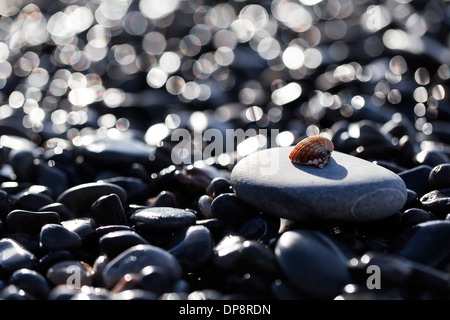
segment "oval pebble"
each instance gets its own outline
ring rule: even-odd
[[[420,165],[418,166],[401,172],[397,174],[405,183],[407,188],[414,191],[420,197],[430,190],[429,181],[429,176],[432,170],[432,167],[428,165]]]
[[[106,225],[125,224],[126,220],[125,213],[122,202],[117,194],[113,193],[111,194],[102,196],[99,198],[92,204],[91,209],[92,215],[97,222],[101,225]]]
[[[136,245],[143,244],[150,244],[144,238],[137,233],[133,231],[129,230],[124,230],[120,231],[116,231],[110,232],[100,237],[99,242],[99,247],[102,252],[107,255],[109,259],[112,259],[122,252]]]
[[[55,212],[48,211],[44,212],[40,212],[23,210],[14,210],[9,213],[6,218],[6,225],[9,231],[13,233],[16,232],[20,232],[32,234],[38,234],[43,226],[47,224],[59,223],[60,219],[59,215]]]
[[[447,164],[441,164],[437,166],[434,167],[431,171],[428,178],[429,179],[429,183],[432,189],[434,190],[439,189],[450,188],[450,163],[445,163]]]
[[[30,252],[24,248],[17,242],[9,238],[0,239],[0,276],[11,273],[19,269],[24,268],[32,268],[36,265],[38,261],[36,257]]]
[[[137,245],[126,250],[109,262],[105,267],[102,273],[102,276],[106,286],[112,288],[126,273],[137,273],[145,267],[154,265],[164,268],[168,273],[172,279],[179,279],[183,270],[175,257],[164,249],[151,245]]]
[[[55,286],[64,284],[71,288],[79,289],[83,286],[91,286],[93,283],[93,279],[94,275],[91,267],[87,264],[81,261],[75,260],[67,260],[65,261],[57,262],[48,269],[46,275],[47,279]]]
[[[42,248],[46,251],[69,250],[79,248],[82,244],[82,240],[78,234],[67,229],[61,225],[57,224],[47,224],[43,226],[40,232],[40,243]]]
[[[431,191],[421,197],[420,199],[423,209],[430,211],[435,214],[439,216],[445,217],[446,214],[450,213],[450,188],[446,188],[448,189],[443,189]]]
[[[130,218],[131,223],[133,223],[136,229],[143,232],[156,233],[164,233],[171,232],[185,228],[191,225],[195,224],[197,218],[192,212],[182,209],[170,207],[155,207],[153,208],[147,208],[139,210],[133,213]]]
[[[167,272],[163,268],[156,266],[147,266],[142,269],[137,275],[137,280],[139,288],[144,290],[153,292],[159,295],[170,291],[172,286],[172,280]]]
[[[39,273],[35,271],[30,269],[22,268],[23,269],[16,270],[11,276],[9,280],[10,283],[24,290],[37,299],[47,299],[49,293],[51,288],[48,282],[44,276]]]
[[[396,174],[382,167],[365,160],[337,151],[333,151],[327,165],[321,168],[296,164],[290,161],[289,155],[294,147],[284,147],[267,149],[255,152],[242,159],[235,165],[231,174],[231,182],[239,198],[264,212],[278,217],[301,221],[322,221],[329,220],[364,221],[372,221],[388,217],[403,207],[407,198],[407,191],[404,181]],[[220,195],[213,202],[217,200],[224,195]]]
[[[420,223],[406,230],[394,239],[390,244],[387,252],[396,254],[406,258],[427,265],[436,266],[450,255],[450,246],[447,244],[450,243],[450,221],[442,220],[437,220]]]
[[[284,274],[298,290],[312,297],[327,299],[332,298],[339,294],[345,285],[350,282],[350,277],[347,268],[347,262],[348,258],[331,239],[318,231],[308,230],[296,230],[283,233],[276,244],[275,253],[277,260]]]
[[[121,187],[112,183],[98,182],[91,183],[88,183],[77,185],[66,190],[58,196],[57,201],[65,205],[76,214],[77,217],[84,215],[89,211],[93,203],[102,196],[114,193],[118,196],[124,205],[127,201],[127,195],[125,190]]]
[[[237,227],[241,226],[244,222],[250,219],[258,213],[256,209],[250,206],[240,199],[236,194],[232,193],[224,193],[216,197],[211,203],[211,209],[212,217],[224,221],[228,225],[232,227]]]
[[[175,256],[185,270],[193,270],[202,266],[206,263],[211,256],[213,251],[213,238],[207,227],[196,225],[188,228],[182,235],[183,239],[177,245],[170,249],[168,251]]]

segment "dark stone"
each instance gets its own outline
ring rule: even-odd
[[[11,206],[10,199],[8,193],[3,190],[0,189],[0,220],[4,222],[6,219],[6,217],[11,210]]]
[[[180,278],[182,270],[180,265],[174,256],[165,250],[152,245],[137,245],[126,250],[120,254],[108,263],[102,273],[105,284],[108,288],[112,288],[125,274],[132,273],[137,273],[145,267],[150,266],[158,266],[164,268],[170,276],[171,279],[176,280]]]
[[[63,226],[70,231],[77,233],[83,242],[88,241],[92,239],[98,239],[98,236],[96,232],[97,225],[93,219],[89,218],[79,218],[77,219],[68,220],[60,222]]]
[[[91,207],[91,211],[94,218],[100,225],[108,225],[125,224],[126,220],[124,208],[122,203],[118,195],[113,193],[108,195],[102,196],[93,203]]]
[[[75,249],[81,247],[82,243],[80,236],[76,233],[67,229],[61,225],[57,224],[48,224],[43,226],[40,232],[40,241],[42,248],[46,251],[68,250]]]
[[[119,197],[123,205],[127,203],[127,195],[125,190],[117,185],[108,183],[95,182],[97,183],[87,183],[75,186],[66,190],[57,198],[57,202],[63,203],[65,205],[79,217],[85,215],[90,209],[93,203],[102,196],[111,194],[113,193],[119,196]]]
[[[271,216],[264,214],[260,214],[247,221],[241,226],[239,230],[239,234],[250,240],[255,240],[265,242],[274,237],[278,235],[278,231],[280,227],[280,218]]]
[[[119,177],[115,177],[103,180],[103,182],[108,183],[114,184],[122,188],[126,191],[128,200],[131,203],[138,203],[144,201],[148,196],[151,191],[149,185],[139,178],[133,177],[117,176]]]
[[[450,221],[442,220],[437,220],[420,223],[406,230],[396,237],[390,244],[387,252],[399,255],[408,259],[430,266],[436,266],[450,255],[450,247],[447,245],[450,241]]]
[[[45,255],[40,259],[39,263],[36,267],[36,271],[44,275],[51,266],[58,262],[69,260],[74,260],[74,256],[73,253],[67,250],[58,250],[56,251],[52,251]]]
[[[443,217],[450,212],[450,188],[445,189],[435,190],[422,196],[420,199],[423,209],[430,211],[435,214]]]
[[[13,205],[13,209],[18,209],[32,211],[36,211],[38,210],[42,207],[50,204],[54,202],[52,198],[45,194],[41,193],[30,193],[26,192],[17,197]]]
[[[35,299],[32,295],[27,292],[16,286],[11,284],[2,289],[0,293],[0,300],[35,300]]]
[[[177,207],[177,201],[176,197],[174,193],[169,191],[161,191],[158,195],[146,201],[147,205],[151,207]]]
[[[47,299],[49,293],[51,288],[44,276],[39,273],[35,271],[30,269],[22,268],[23,269],[16,270],[11,276],[9,280],[10,283],[25,291],[37,299]]]
[[[430,215],[430,213],[424,210],[417,208],[411,208],[404,211],[401,217],[401,224],[403,228],[408,228],[420,223],[429,221],[433,219],[433,216]]]
[[[175,235],[175,237],[182,237],[182,240],[175,246],[168,250],[172,254],[175,256],[185,270],[194,270],[203,266],[208,261],[212,254],[214,245],[212,236],[207,227],[197,225],[189,227],[186,231],[178,232],[182,234]]]
[[[434,167],[430,173],[429,176],[429,183],[430,187],[434,190],[441,189],[450,188],[450,163],[444,163],[446,164],[441,164]]]
[[[0,239],[0,276],[11,273],[19,269],[24,268],[33,268],[37,263],[37,258],[30,252],[21,246],[20,244],[13,240],[8,238]]]
[[[102,252],[106,254],[109,259],[112,259],[124,251],[136,245],[143,244],[149,244],[146,240],[136,232],[129,230],[124,230],[122,231],[116,231],[110,232],[102,236],[99,240],[99,247]]]
[[[11,233],[21,232],[33,234],[38,234],[43,226],[50,223],[59,223],[60,219],[59,215],[55,212],[48,211],[44,212],[39,212],[23,210],[12,210],[6,218],[6,224],[8,231],[13,232]]]
[[[75,214],[63,204],[57,202],[53,202],[53,203],[46,205],[42,207],[38,210],[39,212],[46,211],[50,211],[58,213],[60,217],[61,221],[69,220],[74,219],[76,218]]]
[[[240,236],[233,234],[228,234],[215,246],[213,253],[213,263],[215,267],[221,270],[229,270],[243,272],[252,272],[265,273],[271,275],[276,274],[277,266],[276,268],[275,258],[272,251],[260,243],[252,240],[247,240]]]
[[[284,232],[276,244],[275,253],[278,262],[284,274],[296,288],[308,295],[315,298],[330,299],[338,295],[346,284],[350,283],[350,277],[347,268],[347,262],[348,258],[334,242],[328,237],[320,232],[307,230],[297,230]]]
[[[46,186],[51,190],[54,197],[58,196],[68,188],[69,184],[68,179],[66,173],[56,167],[49,167],[48,165],[38,164],[37,167],[37,182],[38,184]]]
[[[33,154],[30,150],[11,150],[9,157],[9,162],[12,166],[15,173],[19,181],[25,181],[34,182],[37,176],[36,167],[34,163],[35,158]]]
[[[432,167],[428,165],[419,165],[417,167],[403,171],[398,174],[404,181],[408,189],[410,189],[417,193],[418,196],[420,197],[430,190],[430,187],[428,182],[428,178],[432,169]]]
[[[198,200],[197,205],[201,215],[205,218],[208,219],[212,218],[211,205],[213,198],[210,196],[206,195],[202,195]]]
[[[153,292],[159,295],[163,294],[170,291],[173,285],[173,282],[168,273],[163,268],[156,266],[147,266],[142,269],[137,275],[137,279],[138,287],[144,290]]]
[[[46,275],[47,280],[54,286],[61,285],[65,285],[79,289],[83,286],[91,286],[93,282],[93,277],[92,268],[87,264],[81,261],[75,260],[67,260],[65,261],[57,262],[48,269]]]
[[[132,214],[130,220],[139,231],[152,233],[164,233],[171,232],[185,228],[194,224],[197,218],[193,213],[187,210],[169,207],[155,207],[153,208],[148,208],[139,210]]]
[[[250,219],[258,213],[258,211],[241,200],[236,194],[232,193],[226,193],[218,196],[213,200],[211,204],[211,208],[212,216],[220,220],[224,221],[226,225],[229,225],[233,227],[239,227],[246,221]]]
[[[98,237],[101,237],[111,232],[118,231],[133,231],[132,228],[127,225],[109,225],[105,226],[101,226],[96,228],[96,232],[98,235]]]
[[[206,194],[212,197],[213,198],[215,198],[221,194],[226,193],[232,193],[233,191],[231,184],[231,182],[227,179],[220,177],[216,177],[211,181],[206,190]]]

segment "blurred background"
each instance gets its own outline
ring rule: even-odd
[[[152,148],[171,148],[170,133],[179,127],[190,130],[251,128],[278,129],[277,136],[270,139],[261,135],[248,138],[235,155],[218,155],[210,162],[225,166],[232,165],[237,159],[265,146],[291,146],[303,137],[321,133],[333,139],[336,149],[370,159],[393,161],[407,168],[420,162],[420,152],[437,151],[444,157],[449,154],[450,136],[450,107],[446,98],[447,84],[450,77],[450,51],[449,46],[450,6],[448,1],[368,0],[277,0],[273,1],[145,0],[68,0],[50,1],[0,0],[0,133],[2,146],[8,145],[5,135],[27,138],[45,150],[51,148],[61,153],[63,149],[88,145],[99,136],[120,140],[135,139]],[[378,128],[385,136],[381,138],[369,128]],[[368,144],[359,138],[365,131]],[[412,155],[404,158],[406,148]],[[165,168],[166,162],[154,169]],[[402,123],[401,130],[393,124]]]

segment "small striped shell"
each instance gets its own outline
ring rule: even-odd
[[[291,152],[288,158],[293,162],[305,165],[314,165],[322,169],[326,164],[331,155],[331,153],[334,149],[334,146],[331,140],[323,136],[316,135],[304,139],[297,144]]]

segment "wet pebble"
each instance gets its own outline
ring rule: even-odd
[[[181,241],[176,245],[168,250],[172,254],[175,256],[185,270],[194,270],[204,265],[212,255],[214,243],[212,236],[207,227],[197,225],[189,227],[185,232],[184,230],[175,235],[174,238],[181,238]]]
[[[151,233],[164,233],[171,232],[182,229],[191,225],[195,224],[197,218],[193,213],[187,210],[170,207],[154,207],[152,208],[147,208],[137,211],[131,215],[130,221],[135,227],[139,231]]]
[[[6,220],[6,224],[9,231],[13,233],[18,232],[28,233],[33,234],[38,234],[41,230],[44,225],[49,224],[59,223],[60,219],[59,215],[55,212],[49,211],[43,212],[39,212],[23,210],[13,210],[7,215]]]
[[[450,221],[439,220],[420,223],[406,230],[396,237],[389,245],[388,252],[396,254],[416,262],[431,266],[436,266],[447,258],[450,253],[450,248],[447,244],[450,240]]]
[[[413,190],[420,197],[430,190],[429,180],[429,176],[433,168],[428,165],[419,165],[419,166],[403,171],[398,174],[402,179],[405,183],[408,189]]]
[[[450,188],[444,189],[436,190],[429,192],[421,197],[420,200],[423,208],[441,217],[445,217],[450,211]]]
[[[206,194],[212,197],[213,198],[215,198],[221,194],[225,193],[229,193],[233,192],[231,183],[229,180],[222,177],[215,177],[210,183],[206,189]]]
[[[106,225],[125,224],[126,220],[125,213],[122,202],[117,194],[113,193],[111,194],[102,196],[99,198],[92,204],[91,209],[92,215],[97,222],[101,225]]]
[[[136,245],[143,244],[148,244],[150,243],[137,233],[131,230],[121,230],[109,232],[99,238],[99,247],[102,252],[107,255],[109,259],[113,259],[122,252]]]
[[[401,217],[401,224],[404,228],[408,228],[420,223],[429,221],[434,219],[434,217],[428,212],[424,210],[417,208],[411,208],[404,211]]]
[[[53,286],[62,285],[66,285],[70,288],[71,287],[78,289],[85,285],[91,286],[93,282],[93,274],[92,269],[89,265],[84,262],[76,260],[67,260],[58,262],[53,265],[47,270],[46,277],[50,282]]]
[[[275,254],[278,262],[285,276],[300,291],[312,297],[317,298],[328,299],[333,298],[340,293],[344,286],[349,283],[350,277],[347,268],[347,261],[349,257],[345,255],[341,249],[329,238],[325,235],[317,231],[301,230],[287,231],[278,240],[275,250]]]
[[[28,293],[36,299],[41,299],[39,300],[47,299],[49,293],[51,289],[50,285],[44,276],[39,273],[35,271],[30,269],[22,268],[14,272],[9,279],[10,284],[14,285]]]
[[[64,191],[57,199],[57,201],[65,205],[79,217],[87,214],[89,211],[93,203],[101,197],[110,194],[116,194],[120,199],[123,204],[127,203],[127,195],[125,190],[120,186],[110,183],[94,182],[92,183],[86,183],[72,187]]]
[[[161,295],[171,290],[173,285],[173,281],[168,273],[162,267],[154,266],[148,266],[143,268],[137,275],[137,281],[139,288],[156,293],[157,295]]]
[[[126,273],[138,273],[144,268],[152,265],[161,267],[165,269],[172,279],[179,279],[182,273],[182,269],[179,263],[175,257],[164,249],[151,245],[137,245],[126,250],[109,262],[105,267],[102,273],[103,280],[108,288],[112,288]]]
[[[225,193],[216,197],[211,203],[211,209],[212,217],[222,220],[225,224],[235,228],[240,227],[243,223],[257,214],[258,212],[256,209],[250,206],[240,199],[236,194],[232,193]]]
[[[441,189],[450,188],[450,163],[445,163],[447,164],[441,164],[437,166],[434,167],[431,171],[429,175],[429,183],[430,187],[434,190]]]
[[[40,243],[42,248],[46,251],[68,250],[75,249],[81,247],[82,243],[80,236],[76,233],[67,229],[59,224],[47,224],[43,226],[40,232]]]
[[[36,265],[38,261],[35,255],[30,252],[24,248],[17,242],[9,238],[0,239],[0,275],[9,274],[19,269],[24,268],[32,268]]]

